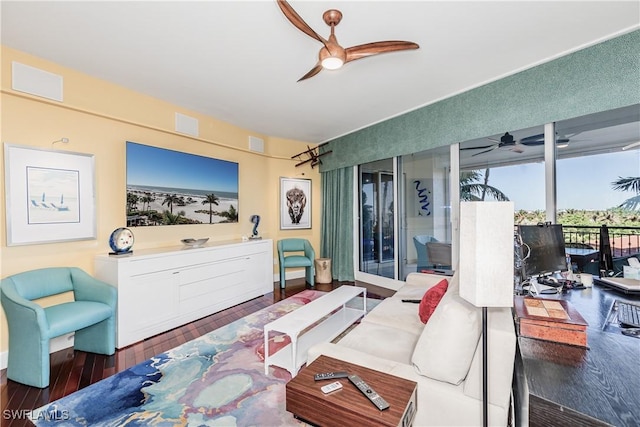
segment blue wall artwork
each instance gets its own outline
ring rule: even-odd
[[[416,179],[412,181],[415,192],[417,211],[418,216],[431,216],[431,192],[428,187],[426,179]]]

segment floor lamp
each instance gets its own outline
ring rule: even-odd
[[[488,317],[488,307],[513,307],[514,289],[514,202],[460,202],[460,252],[458,269],[460,284],[460,296],[475,306],[482,308],[482,350],[483,388],[482,392],[483,404],[483,426],[488,426],[488,331],[487,327]]]

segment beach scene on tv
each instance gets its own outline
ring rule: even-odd
[[[154,147],[128,141],[126,147],[127,201],[126,205],[127,226],[153,226],[187,224],[209,224],[238,222],[238,163],[161,148]]]

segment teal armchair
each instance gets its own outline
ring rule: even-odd
[[[277,242],[277,247],[279,259],[280,275],[280,286],[283,290],[286,284],[285,273],[285,268],[305,267],[305,272],[306,282],[315,287],[314,275],[315,276],[314,262],[315,260],[315,252],[309,241],[305,239],[293,238],[288,239],[282,239]],[[298,252],[294,255],[286,255],[287,252]]]
[[[430,262],[428,254],[426,244],[433,242],[438,242],[437,238],[427,235],[417,235],[413,237],[413,239],[416,250],[417,258],[417,266],[416,271],[419,272],[433,268],[433,262]]]
[[[50,339],[75,331],[74,348],[82,351],[110,355],[115,353],[115,334],[116,288],[95,279],[79,268],[56,267],[28,271],[4,278],[0,283],[1,301],[7,320],[9,332],[9,344],[7,378],[34,387],[44,388],[49,386],[50,368],[49,343]],[[64,293],[73,291],[74,301],[59,304],[44,308],[32,301],[45,297]]]

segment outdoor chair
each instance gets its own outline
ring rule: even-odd
[[[426,244],[429,242],[438,242],[437,238],[427,235],[417,235],[413,237],[413,239],[416,250],[417,258],[417,266],[416,271],[421,272],[422,270],[429,269],[434,266],[430,264],[429,257],[427,251]]]
[[[441,269],[451,269],[452,261],[452,247],[451,243],[433,242],[428,242],[426,245],[429,258],[431,264],[435,267]]]

